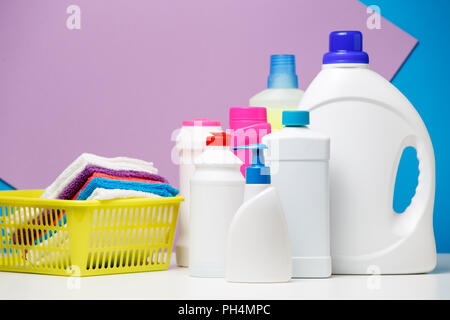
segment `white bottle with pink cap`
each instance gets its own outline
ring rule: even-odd
[[[211,135],[211,132],[221,132],[222,130],[220,121],[216,121],[205,118],[198,118],[188,121],[183,121],[181,129],[176,137],[176,149],[178,157],[179,169],[179,182],[180,196],[184,197],[184,202],[181,203],[179,211],[179,220],[178,222],[179,236],[176,246],[176,258],[178,266],[188,267],[189,263],[189,250],[188,246],[189,240],[189,219],[190,215],[189,211],[190,205],[190,180],[195,170],[194,159],[203,152],[206,147],[206,138]]]
[[[267,112],[265,107],[232,107],[229,111],[229,129],[228,131],[231,135],[231,147],[235,155],[236,155],[243,161],[243,165],[241,167],[241,172],[245,178],[246,169],[251,165],[252,152],[248,149],[235,149],[235,147],[260,144],[263,136],[271,133],[271,125],[267,121]]]

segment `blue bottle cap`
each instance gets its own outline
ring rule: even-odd
[[[366,52],[362,51],[363,45],[363,34],[359,31],[335,31],[330,33],[329,40],[329,52],[324,55],[323,60],[323,64],[352,63],[356,63],[369,64],[369,57]]]
[[[309,115],[309,111],[299,110],[287,110],[282,112],[282,124],[289,127],[304,126],[309,125],[310,123]]]
[[[296,74],[295,65],[295,56],[288,54],[280,54],[276,55],[271,55],[270,72],[268,79],[268,88],[281,88],[285,89],[294,88],[298,88],[298,78]]]
[[[254,144],[250,145],[243,146],[233,147],[234,150],[251,149],[252,151],[252,157],[251,166],[246,168],[246,184],[271,184],[270,167],[265,166],[264,154],[263,150],[268,148],[263,144]]]

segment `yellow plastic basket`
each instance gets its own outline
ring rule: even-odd
[[[0,271],[6,271],[71,276],[87,276],[162,270],[168,269],[174,240],[178,210],[183,197],[159,198],[141,198],[94,201],[57,200],[40,199],[43,190],[27,190],[23,191],[0,191],[0,227],[1,231],[0,248]]]

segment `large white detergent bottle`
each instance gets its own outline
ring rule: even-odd
[[[411,104],[391,83],[369,68],[368,54],[362,51],[362,34],[357,31],[337,31],[330,34],[330,51],[324,55],[322,70],[311,83],[300,103],[299,109],[311,111],[312,129],[325,133],[331,137],[330,179],[331,183],[331,245],[333,274],[363,274],[375,272],[383,274],[400,274],[428,272],[434,269],[436,262],[436,253],[433,229],[433,211],[435,187],[435,162],[432,144],[426,128],[420,116]],[[420,171],[416,193],[409,206],[401,215],[393,211],[393,196],[397,170],[403,150],[410,145],[417,150]]]

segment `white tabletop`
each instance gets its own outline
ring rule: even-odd
[[[176,268],[175,258],[171,260],[171,267],[166,271],[90,277],[83,278],[0,272],[0,299],[182,299],[313,299],[450,299],[450,254],[439,254],[438,259],[438,264],[435,270],[429,274],[390,276],[333,276],[327,279],[295,279],[288,283],[274,284],[246,284],[228,283],[223,279],[194,278],[189,276],[186,268]]]

